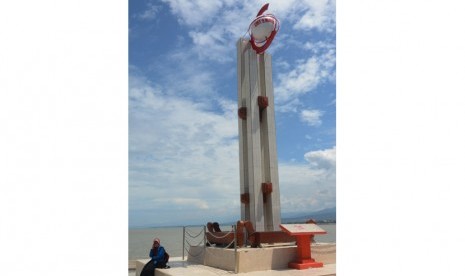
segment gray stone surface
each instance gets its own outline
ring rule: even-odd
[[[238,117],[240,167],[240,192],[249,194],[250,200],[249,204],[241,204],[241,220],[247,220],[251,221],[256,231],[279,231],[279,224],[281,223],[279,182],[278,171],[276,141],[276,133],[274,111],[274,97],[273,92],[271,56],[266,53],[262,55],[257,55],[246,39],[240,39],[237,43],[238,103],[238,108],[247,107],[247,117],[245,121]],[[268,107],[261,111],[258,105],[258,96],[268,96]],[[262,183],[272,182],[272,193],[263,198]]]

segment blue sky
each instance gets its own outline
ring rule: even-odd
[[[248,26],[265,1],[191,1],[173,0],[147,1],[129,1],[129,154],[129,226],[200,224],[210,221],[232,221],[240,218],[238,135],[237,114],[236,41],[246,35]],[[270,1],[268,12],[272,13],[281,21],[281,28],[267,52],[272,55],[276,113],[276,127],[282,213],[309,212],[336,206],[336,48],[335,1],[311,0],[307,1]]]

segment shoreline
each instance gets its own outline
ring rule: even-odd
[[[199,228],[206,226],[203,224],[198,225],[192,224],[194,225],[181,225],[161,226],[130,226],[129,225],[128,230],[139,230],[150,229],[169,228],[173,228],[194,227],[201,227]],[[316,224],[320,225],[337,224],[336,220],[328,219],[326,220],[315,220]],[[292,220],[284,222],[282,223],[287,224],[296,224],[305,223],[306,220],[309,220],[307,219],[300,219],[296,220]],[[234,225],[237,223],[231,222],[227,223],[219,223],[221,227],[222,226],[227,226]]]

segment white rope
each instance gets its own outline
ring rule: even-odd
[[[229,234],[234,233],[233,231],[228,231],[230,232],[209,232],[210,234],[216,238],[221,238],[219,239],[227,237]],[[219,236],[215,235],[217,233],[226,233],[222,236]]]
[[[203,230],[201,230],[198,234],[194,236],[188,231],[186,231],[186,234],[190,236],[189,237],[193,238],[197,238],[199,236],[203,233]]]

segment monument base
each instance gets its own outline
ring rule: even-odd
[[[235,271],[237,266],[237,273],[243,273],[247,272],[285,269],[289,268],[291,263],[295,263],[302,268],[294,267],[300,269],[315,267],[321,267],[325,264],[334,264],[336,261],[335,257],[336,253],[336,244],[332,243],[312,244],[312,258],[318,262],[308,263],[302,263],[294,261],[298,258],[297,246],[276,246],[272,246],[260,248],[238,248],[236,254],[234,249],[217,247],[207,247],[204,251],[204,246],[192,246],[189,250],[193,256],[188,255],[188,261],[191,262],[230,271]]]

